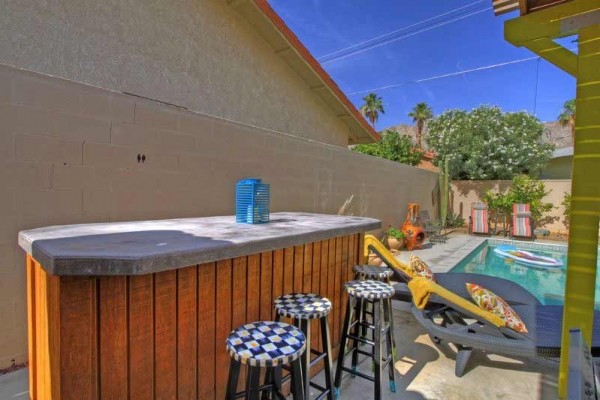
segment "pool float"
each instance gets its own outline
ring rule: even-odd
[[[527,251],[517,249],[515,246],[509,245],[500,245],[494,249],[494,253],[506,260],[508,259],[513,260],[518,263],[530,266],[549,268],[558,268],[563,266],[563,263],[559,260],[549,257],[537,255]]]

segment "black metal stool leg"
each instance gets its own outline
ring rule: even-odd
[[[241,366],[240,362],[233,359],[231,361],[228,380],[226,395],[226,400],[231,400],[235,399],[237,391],[237,387],[238,383]]]
[[[382,347],[381,334],[382,330],[381,317],[381,301],[374,301],[373,306],[374,334],[373,332],[374,340],[374,383],[375,387],[374,394],[374,399],[377,400],[381,399],[381,389]]]
[[[388,372],[389,376],[389,384],[391,392],[396,392],[395,374],[396,351],[393,331],[394,327],[393,322],[393,314],[392,310],[391,299],[384,299],[383,302],[385,320],[389,326],[386,337],[387,345]]]
[[[260,368],[256,367],[248,366],[248,370],[246,386],[246,400],[259,400],[260,375]]]
[[[352,320],[356,303],[356,299],[352,296],[348,296],[348,303],[345,316],[342,336],[339,351],[334,384],[334,394],[335,398],[339,398],[341,381],[343,370],[344,361],[350,328],[350,321]]]
[[[331,345],[330,338],[329,327],[328,323],[327,316],[325,316],[320,318],[321,330],[323,347],[323,351],[327,353],[324,359],[325,386],[328,391],[327,398],[329,400],[333,400],[332,369]]]
[[[304,392],[304,388],[301,364],[300,359],[292,361],[291,366],[292,371],[291,374],[291,380],[293,395],[293,400],[305,400]]]
[[[310,374],[311,352],[311,344],[310,340],[311,336],[311,321],[306,319],[300,319],[300,329],[304,334],[306,338],[306,349],[300,358],[301,362],[304,384],[304,393],[307,399],[310,395]]]
[[[280,366],[272,368],[272,372],[273,382],[275,388],[273,392],[273,399],[277,399],[282,397],[281,393],[282,389],[282,368],[283,367]]]
[[[365,301],[360,298],[356,300],[356,307],[355,311],[356,315],[356,320],[357,322],[353,330],[352,335],[356,337],[360,337],[365,338],[365,328],[360,325],[363,321],[364,317],[364,309]],[[352,347],[352,357],[351,361],[352,371],[355,372],[357,368],[358,360],[358,348],[361,343],[357,340],[353,340]],[[356,376],[353,373],[352,377]],[[362,334],[360,333],[362,329]]]

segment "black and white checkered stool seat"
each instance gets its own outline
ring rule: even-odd
[[[385,279],[390,278],[393,274],[393,270],[388,267],[383,267],[371,265],[356,265],[354,268],[355,273],[362,277],[366,279]]]
[[[326,316],[331,312],[332,304],[329,299],[310,293],[298,293],[280,296],[274,301],[275,311],[281,316],[306,320],[317,319]]]
[[[383,282],[372,280],[353,280],[355,281],[350,281],[345,284],[346,289],[349,295],[354,297],[373,300],[374,299],[384,299],[391,298],[395,292],[392,286]]]
[[[232,358],[242,363],[250,366],[263,367],[272,367],[290,363],[298,358],[303,352],[306,346],[306,339],[304,334],[300,330],[293,326],[282,322],[264,321],[259,321],[243,325],[232,332],[226,341],[226,348]]]

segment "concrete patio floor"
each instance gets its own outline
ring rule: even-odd
[[[486,399],[509,399],[514,400],[557,399],[557,385],[558,365],[556,361],[542,360],[517,360],[499,356],[480,353],[474,354],[463,377],[458,379],[454,374],[454,348],[447,345],[435,346],[404,304],[394,303],[395,334],[399,360],[395,363],[397,392],[390,393],[387,382],[387,371],[385,372],[382,389],[384,399],[404,399],[408,400],[435,399],[445,400]],[[352,378],[346,373],[341,388],[341,399],[358,400],[373,398],[373,383],[358,377]],[[372,376],[371,362],[362,356],[359,371]],[[316,378],[323,383],[323,373]]]
[[[558,367],[557,362],[546,360],[517,360],[499,356],[480,353],[474,354],[463,377],[459,378],[454,376],[454,348],[445,344],[435,346],[413,316],[407,303],[394,302],[395,334],[399,360],[395,363],[397,392],[392,394],[389,390],[386,377],[382,389],[385,399],[405,399],[409,400],[432,399],[450,400],[459,399],[545,399],[557,399],[557,381]],[[461,259],[482,243],[486,239],[459,235],[451,235],[446,244],[431,245],[426,244],[423,249],[414,252],[431,265],[435,272],[448,271]],[[28,399],[28,373],[26,368],[0,377],[0,400]],[[350,378],[347,374],[342,383],[341,399],[358,400],[373,398],[373,383],[360,378]],[[358,371],[371,375],[371,363],[363,357]],[[407,260],[410,253],[403,251],[397,257],[402,260]],[[323,383],[322,372],[316,379]]]

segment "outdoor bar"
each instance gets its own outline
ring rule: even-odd
[[[273,213],[269,223],[256,225],[235,223],[235,216],[57,226],[19,232],[19,244],[27,253],[28,319],[30,376],[30,395],[32,399],[209,398],[224,398],[230,357],[225,349],[225,339],[233,328],[248,322],[274,319],[273,300],[284,293],[313,292],[332,299],[333,311],[329,314],[333,351],[339,346],[346,295],[342,285],[352,277],[352,267],[361,261],[361,248],[364,232],[380,228],[380,221],[368,218],[300,213]],[[320,345],[316,321],[311,336]]]

